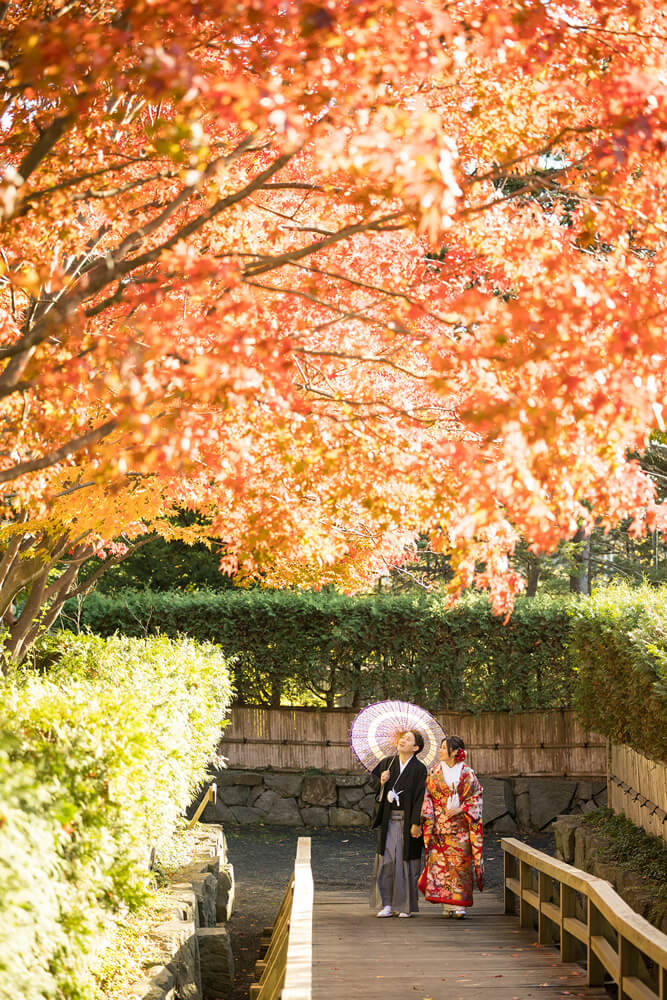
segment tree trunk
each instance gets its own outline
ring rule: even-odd
[[[590,535],[586,535],[583,528],[579,528],[572,541],[577,545],[574,558],[575,565],[570,575],[570,593],[585,595],[590,595],[591,589],[591,540]]]
[[[4,571],[4,580],[0,588],[0,620],[10,628],[4,647],[0,647],[0,668],[6,673],[11,663],[20,663],[36,640],[52,626],[67,598],[87,594],[102,574],[152,538],[152,533],[128,548],[124,554],[107,559],[87,580],[77,586],[78,571],[94,553],[94,547],[80,538],[71,542],[66,534],[53,540],[45,536],[34,538],[28,543],[22,542],[22,550],[14,551],[8,547],[0,558],[0,571]],[[28,588],[28,594],[20,615],[16,618],[11,611],[14,599]],[[61,575],[52,577],[59,570]]]
[[[270,700],[270,705],[272,708],[276,708],[280,707],[281,703],[283,682],[281,678],[273,677],[271,681]]]
[[[541,557],[531,554],[529,558],[527,576],[526,597],[535,597],[537,593],[539,579],[541,571]]]
[[[26,639],[39,613],[43,603],[50,566],[47,565],[40,576],[32,583],[29,593],[21,613],[11,628],[9,636],[5,644],[5,649],[10,659],[19,662],[21,661]]]
[[[49,631],[58,616],[66,600],[71,594],[71,589],[76,583],[77,578],[81,563],[75,563],[68,567],[64,574],[57,581],[57,591],[49,607],[36,618],[32,622],[30,629],[24,637],[21,648],[15,655],[21,661],[39,636]]]

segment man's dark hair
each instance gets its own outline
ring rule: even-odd
[[[420,731],[415,730],[411,730],[418,748],[415,752],[417,754],[423,750],[424,746],[424,738]]]

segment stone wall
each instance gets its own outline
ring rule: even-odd
[[[659,928],[663,933],[667,933],[667,907],[664,903],[664,886],[657,885],[637,872],[629,870],[602,858],[606,841],[604,836],[589,824],[584,823],[582,816],[566,815],[557,817],[553,825],[556,847],[556,857],[590,874],[608,881],[620,896],[639,914]]]
[[[202,819],[206,823],[270,824],[300,827],[367,827],[375,808],[378,783],[368,773],[350,772],[296,772],[265,770],[220,769],[211,774],[217,785],[217,802],[206,807]],[[606,803],[606,782],[600,779],[584,780],[557,778],[514,778],[500,779],[489,776],[479,776],[484,788],[484,822],[488,832],[501,835],[546,830],[557,815],[572,812],[585,812]]]
[[[196,845],[191,862],[172,877],[167,888],[172,905],[168,918],[152,928],[150,935],[154,948],[146,967],[145,978],[131,985],[129,995],[146,1000],[224,1000],[230,993],[235,971],[227,922],[231,918],[234,896],[234,880],[233,869],[227,858],[226,843],[222,828],[216,825],[195,827]]]

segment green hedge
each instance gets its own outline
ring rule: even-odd
[[[228,657],[234,657],[236,703],[266,705],[286,703],[354,706],[385,697],[410,698],[431,709],[518,711],[575,706],[585,726],[658,759],[667,760],[667,588],[613,586],[584,599],[547,598],[519,599],[507,625],[493,614],[485,597],[470,597],[450,607],[434,597],[377,595],[352,598],[333,593],[246,591],[179,593],[126,592],[114,598],[91,594],[81,609],[69,607],[63,623],[108,635],[117,632],[138,636],[159,632],[174,637],[182,634],[219,644]]]
[[[332,593],[252,590],[221,593],[163,594],[137,591],[114,597],[92,594],[83,605],[80,616],[74,606],[66,609],[66,623],[104,634],[146,635],[158,631],[172,637],[182,634],[219,644],[227,656],[235,658],[234,684],[238,703],[276,705],[283,703],[357,706],[377,698],[408,698],[430,708],[515,711],[570,706],[575,675],[566,649],[569,637],[569,601],[561,599],[520,600],[508,625],[493,614],[485,597],[468,598],[451,607],[436,598],[378,595],[354,598]]]
[[[633,588],[619,586],[600,591],[574,608],[572,624],[571,654],[578,671],[578,679],[575,689],[575,707],[584,725],[618,743],[623,743],[652,758],[667,761],[667,590],[648,587]]]
[[[112,918],[145,898],[148,848],[166,843],[206,774],[207,764],[214,754],[231,692],[227,663],[219,650],[184,639],[174,642],[164,637],[145,639],[84,637],[65,633],[48,639],[30,665],[0,680],[0,999],[42,1000],[46,996],[76,1000],[94,996],[94,975],[104,929]]]

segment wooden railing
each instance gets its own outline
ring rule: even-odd
[[[272,928],[267,929],[262,941],[265,952],[262,958],[256,964],[257,982],[250,986],[250,1000],[311,1000],[312,988],[312,939],[313,883],[310,859],[311,840],[307,837],[299,837],[297,845],[297,851],[293,876],[284,895]]]
[[[194,814],[188,824],[187,829],[193,828],[200,818],[205,808],[209,802],[215,804],[217,797],[217,787],[215,782],[212,782],[207,789],[204,795],[200,801]]]
[[[667,936],[632,910],[613,889],[609,883],[533,849],[512,838],[501,840],[505,862],[504,890],[505,912],[514,913],[518,902],[521,927],[536,927],[540,945],[550,945],[559,939],[562,962],[585,961],[589,986],[602,986],[608,975],[618,986],[618,1000],[667,1000]]]

